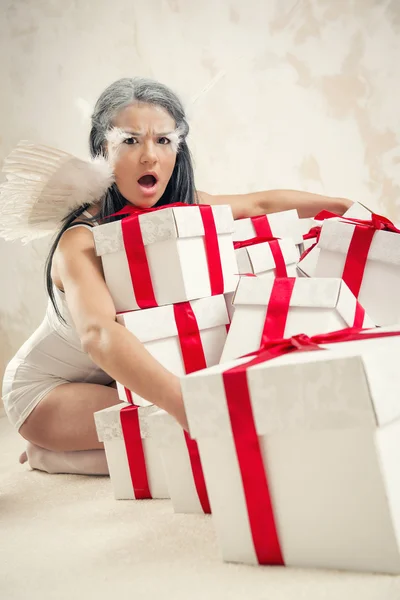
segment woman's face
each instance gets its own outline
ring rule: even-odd
[[[115,155],[114,172],[117,186],[121,194],[132,204],[140,208],[149,208],[155,205],[161,198],[172,175],[176,160],[176,144],[172,143],[174,139],[176,126],[174,119],[163,108],[148,104],[137,103],[122,109],[114,120],[113,125],[124,133],[126,138],[120,141]],[[109,147],[110,154],[114,150]]]

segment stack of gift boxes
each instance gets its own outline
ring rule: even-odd
[[[180,378],[190,434],[169,415],[118,383],[119,405],[94,414],[99,440],[104,442],[115,498],[119,499],[170,498],[176,513],[211,513],[224,561],[400,573],[400,403],[399,399],[400,315],[400,231],[387,219],[356,203],[343,217],[324,211],[312,219],[299,219],[296,210],[234,221],[229,206],[175,206],[139,212],[94,229],[96,252],[102,259],[105,278],[118,312],[118,321],[132,332],[160,363]]]

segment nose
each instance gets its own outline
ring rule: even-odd
[[[153,164],[158,161],[157,160],[157,155],[155,146],[154,142],[149,140],[144,143],[141,158],[141,163],[144,164]]]

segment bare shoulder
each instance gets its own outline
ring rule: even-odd
[[[53,282],[59,289],[64,290],[65,279],[67,274],[80,279],[86,273],[87,276],[94,271],[103,276],[102,271],[101,259],[96,255],[93,234],[90,228],[84,227],[75,227],[65,231],[61,237],[55,251],[52,264],[51,275]]]

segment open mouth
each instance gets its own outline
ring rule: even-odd
[[[139,185],[144,188],[149,189],[155,186],[157,182],[157,178],[153,175],[150,174],[146,174],[139,178],[138,181]]]

